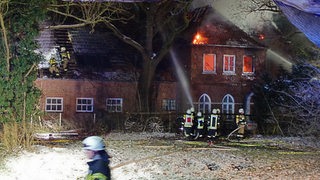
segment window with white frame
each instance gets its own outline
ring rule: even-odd
[[[108,112],[122,112],[123,106],[123,99],[121,98],[107,98],[106,101],[106,108]]]
[[[63,112],[63,98],[55,97],[47,97],[46,100],[45,107],[45,111],[48,112]]]
[[[76,112],[93,112],[93,98],[77,98],[76,101]]]
[[[233,114],[234,112],[234,99],[230,94],[226,94],[228,95],[225,95],[222,101],[222,113],[229,114]]]
[[[199,99],[199,101],[198,110],[203,113],[207,113],[211,111],[211,101],[210,97],[206,94],[202,94]]]
[[[175,111],[176,109],[176,103],[175,99],[163,99],[162,102],[162,109],[166,111]]]
[[[243,55],[243,66],[242,70],[243,68],[243,73],[246,74],[252,74],[254,71],[253,60],[252,56],[245,55],[244,57]]]
[[[214,54],[204,54],[203,57],[203,73],[216,73],[216,55]]]
[[[226,74],[233,74],[231,75],[235,74],[235,55],[224,55],[223,58],[223,73]]]

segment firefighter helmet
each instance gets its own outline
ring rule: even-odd
[[[192,107],[190,108],[191,112],[195,112],[195,111],[194,107]]]
[[[67,50],[66,49],[65,47],[61,47],[61,51],[63,52]]]
[[[187,114],[191,114],[191,110],[189,108],[186,112]]]
[[[202,115],[203,114],[199,111],[197,114],[198,117],[201,117]]]
[[[244,109],[242,108],[240,108],[239,111],[239,113],[243,114],[244,113]]]
[[[218,113],[217,112],[217,109],[213,109],[212,112],[214,114]]]
[[[105,145],[104,141],[101,137],[95,136],[90,136],[86,138],[82,141],[83,147],[83,149],[87,150],[98,151],[103,150],[105,149]]]

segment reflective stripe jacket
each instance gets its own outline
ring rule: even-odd
[[[111,175],[109,165],[109,157],[107,153],[106,152],[102,154],[103,155],[98,154],[94,157],[93,161],[91,161],[87,163],[89,167],[89,171],[86,177],[86,180],[109,180],[111,179]]]
[[[184,115],[184,127],[192,127],[193,125],[193,116],[189,114],[185,114],[187,115]]]
[[[204,117],[202,116],[203,117],[198,117],[197,120],[197,129],[203,129],[204,127]]]
[[[242,114],[238,115],[236,117],[236,124],[239,125],[245,125],[246,124],[245,120],[245,116]]]
[[[218,119],[218,115],[211,114],[210,118],[208,122],[208,129],[218,130],[217,129]]]

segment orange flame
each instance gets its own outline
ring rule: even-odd
[[[259,34],[259,38],[258,36],[259,40],[264,40],[265,39],[265,35],[263,34]]]
[[[195,36],[192,43],[195,44],[207,44],[208,42],[208,38],[204,37],[198,32]]]

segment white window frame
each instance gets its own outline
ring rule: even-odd
[[[94,108],[94,99],[92,98],[85,98],[81,97],[83,98],[76,98],[76,112],[93,112]],[[80,102],[77,102],[80,100],[85,100],[84,104],[83,102],[78,103]],[[89,99],[91,103],[86,102],[88,101]],[[79,105],[82,108],[78,109]],[[91,109],[89,108],[87,107],[91,107]]]
[[[234,114],[235,101],[234,100],[233,96],[229,94],[227,94],[223,97],[222,102],[222,113],[227,114]]]
[[[163,99],[162,102],[162,109],[166,111],[175,111],[176,109],[176,100],[174,99]]]
[[[235,75],[235,68],[236,56],[234,55],[230,55],[226,54],[224,55],[223,56],[223,74],[226,75]],[[226,61],[225,63],[227,57],[228,59],[228,63],[227,63],[229,68],[226,70],[225,71],[226,66],[225,68]],[[232,56],[234,60],[233,63],[234,64],[230,64],[230,59]],[[229,67],[232,65],[232,69]]]
[[[205,54],[207,53],[203,54],[203,73],[206,74],[216,74],[216,54],[211,53]],[[206,70],[205,69],[205,56],[207,55],[213,55],[213,59],[214,57],[213,62],[213,66],[214,64],[213,70],[210,71]]]
[[[243,57],[242,72],[243,75],[249,75],[254,74],[255,68],[254,67],[254,63],[253,56],[248,55],[244,55]],[[245,62],[244,61],[245,57],[251,57],[252,63],[252,72],[244,72],[244,66]]]
[[[107,98],[106,101],[106,108],[107,112],[122,112],[123,110],[123,98]]]
[[[63,112],[63,98],[61,97],[46,97],[45,104],[45,111],[48,112]],[[59,106],[61,106],[60,110],[57,110]],[[50,109],[48,109],[48,106],[50,106]],[[54,101],[56,102],[53,102]]]
[[[199,102],[198,106],[198,110],[203,113],[209,113],[211,110],[211,97],[210,99],[209,95],[205,94],[203,94],[199,97],[198,104]]]

